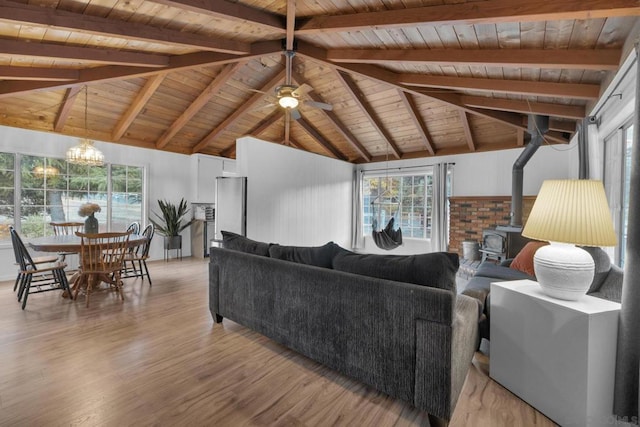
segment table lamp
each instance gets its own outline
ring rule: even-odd
[[[546,295],[565,300],[577,300],[586,293],[594,277],[594,261],[589,253],[574,245],[589,246],[616,246],[616,238],[610,212],[602,182],[594,180],[550,180],[544,181],[522,233],[526,237],[537,240],[549,241],[550,245],[539,248],[534,255],[534,270],[539,284]]]

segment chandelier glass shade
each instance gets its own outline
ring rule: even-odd
[[[80,140],[79,145],[73,147],[68,150],[66,156],[67,162],[74,164],[94,166],[102,166],[104,162],[104,154],[93,146],[93,141],[84,138]]]
[[[104,157],[103,153],[93,146],[93,142],[87,138],[81,138],[78,145],[72,147],[67,151],[66,156],[67,162],[80,165],[97,166],[102,166],[104,162]],[[86,85],[85,88],[85,107],[84,116],[85,132],[88,133],[87,120],[88,98],[88,90]]]
[[[36,166],[33,170],[33,175],[40,178],[46,176],[50,177],[59,175],[59,170],[56,168],[52,166]]]

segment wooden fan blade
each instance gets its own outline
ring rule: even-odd
[[[293,91],[293,94],[298,97],[301,97],[314,90],[309,84],[303,83],[305,84],[303,84]]]
[[[276,107],[278,105],[274,103],[270,103],[265,105],[253,108],[250,111],[254,112],[264,110],[270,108]]]
[[[298,109],[293,109],[289,112],[291,113],[291,118],[295,120],[299,120],[301,117],[301,115]]]
[[[307,105],[313,107],[322,109],[328,111],[332,111],[333,108],[332,105],[327,103],[315,101],[303,101],[304,105]]]
[[[295,22],[295,18],[296,0],[287,0],[287,9],[286,32],[286,50],[293,50],[294,46],[294,36]]]

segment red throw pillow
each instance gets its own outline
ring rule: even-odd
[[[535,277],[533,260],[535,252],[542,246],[548,245],[548,242],[538,241],[533,241],[526,244],[522,250],[517,254],[510,265],[510,268],[518,270]]]

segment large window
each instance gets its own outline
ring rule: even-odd
[[[622,267],[624,266],[627,235],[631,164],[632,164],[631,154],[633,143],[633,136],[634,128],[632,124],[627,124],[616,131],[605,139],[604,183],[615,229],[618,236],[618,244],[614,252],[615,263]]]
[[[14,225],[24,237],[35,237],[53,234],[49,222],[84,221],[78,214],[79,206],[87,202],[96,203],[101,206],[101,211],[96,214],[100,224],[100,231],[115,230],[124,230],[131,221],[143,221],[143,168],[123,165],[105,165],[100,167],[84,166],[69,164],[62,159],[9,153],[0,153],[0,240],[9,240],[8,225]]]
[[[370,236],[375,220],[378,230],[383,229],[391,218],[395,218],[395,226],[401,228],[403,237],[426,239],[431,237],[433,178],[429,173],[410,175],[397,175],[367,176],[363,178],[363,233]]]

